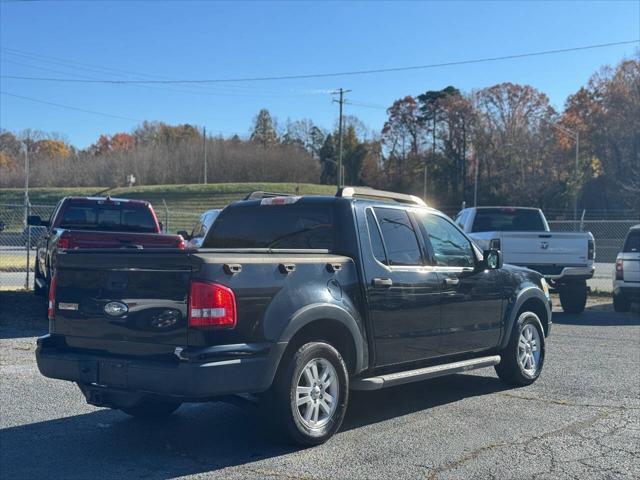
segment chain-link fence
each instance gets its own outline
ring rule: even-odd
[[[26,226],[27,215],[37,215],[44,219],[49,218],[55,206],[51,205],[32,205],[27,208],[23,205],[7,204],[0,204],[0,289],[12,289],[33,288],[33,270],[35,262],[35,247],[39,239],[46,231],[46,227],[30,227]]]
[[[37,215],[44,219],[48,219],[56,205],[31,205],[27,210],[24,205],[8,204],[0,204],[0,289],[12,289],[33,288],[33,274],[35,246],[41,235],[47,230],[43,227],[26,227],[26,215]],[[640,222],[640,220],[590,220],[564,221],[548,221],[552,231],[590,231],[594,235],[596,246],[596,272],[594,278],[588,282],[593,290],[604,291],[612,291],[612,276],[616,255],[621,249],[626,235],[630,227]],[[165,232],[172,233],[182,230],[190,232],[203,212],[197,211],[174,210],[164,202],[153,205]]]
[[[580,220],[576,221],[548,221],[551,231],[569,232],[574,231],[591,232],[595,238],[596,253],[595,272],[594,277],[588,283],[592,290],[607,292],[612,291],[612,278],[616,256],[621,250],[627,233],[632,226],[638,224],[640,220]]]

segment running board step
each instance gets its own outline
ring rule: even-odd
[[[353,390],[376,390],[408,383],[420,381],[437,377],[496,365],[500,363],[501,359],[499,355],[490,356],[477,358],[445,364],[377,376],[366,378],[353,379],[349,387]]]

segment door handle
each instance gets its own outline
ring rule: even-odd
[[[393,285],[393,281],[389,278],[373,278],[372,282],[374,287],[381,288],[388,288],[392,286]]]
[[[459,278],[455,277],[446,277],[444,280],[444,284],[447,285],[458,285],[460,281]]]

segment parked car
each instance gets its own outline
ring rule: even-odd
[[[529,385],[539,377],[545,360],[545,339],[551,328],[551,311],[547,285],[540,273],[504,264],[499,250],[480,251],[450,219],[412,196],[346,186],[335,196],[252,197],[225,207],[207,235],[202,250],[165,251],[141,250],[68,250],[60,254],[49,298],[49,334],[38,339],[37,364],[43,376],[76,382],[90,404],[118,409],[134,416],[168,416],[185,401],[228,400],[234,393],[263,403],[267,418],[301,445],[322,444],[340,428],[349,400],[349,390],[373,390],[493,365],[500,379],[509,385]]]
[[[187,241],[186,248],[200,248],[208,231],[215,220],[218,216],[221,210],[219,209],[212,209],[203,213],[190,234],[186,231],[182,231],[176,232],[180,235]]]
[[[66,197],[59,201],[49,220],[44,222],[39,216],[29,216],[28,224],[37,229],[44,229],[37,242],[34,276],[34,289],[36,294],[42,295],[48,288],[55,270],[58,254],[66,250],[78,249],[107,248],[137,249],[160,248],[184,248],[184,240],[178,235],[161,234],[161,226],[151,205],[146,201],[121,199],[106,197]]]
[[[613,280],[613,296],[614,310],[617,312],[624,312],[629,311],[632,302],[640,302],[640,224],[632,227],[627,234],[622,251],[617,255]]]
[[[564,312],[581,313],[585,308],[588,290],[586,281],[594,276],[595,243],[593,235],[589,232],[551,232],[543,212],[536,208],[510,207],[476,207],[462,210],[455,219],[459,226],[483,249],[500,249],[506,263],[525,267],[540,272],[558,293]]]

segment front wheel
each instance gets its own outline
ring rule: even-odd
[[[514,386],[525,386],[534,383],[541,373],[545,357],[545,343],[544,332],[539,317],[531,311],[525,311],[520,314],[512,330],[511,337],[507,346],[501,353],[501,362],[494,367],[500,379],[506,384]]]
[[[586,305],[588,289],[587,288],[586,281],[582,280],[560,285],[558,289],[561,304],[564,312],[576,314],[582,313]]]
[[[286,365],[279,371],[269,396],[267,412],[275,413],[275,417],[278,423],[295,443],[305,446],[312,446],[326,442],[341,426],[348,405],[348,374],[346,366],[339,352],[331,345],[321,342],[311,342],[303,345],[297,350]]]

